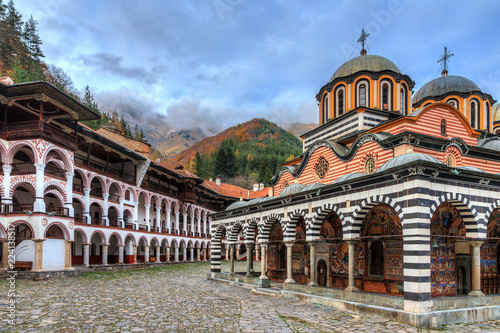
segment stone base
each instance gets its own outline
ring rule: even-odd
[[[230,282],[241,283],[249,285],[252,285],[264,288],[271,288],[271,283],[269,279],[262,279],[258,277],[253,276],[249,277],[243,275],[223,273],[211,273],[207,276],[209,280],[221,280]]]
[[[289,284],[293,284],[296,282],[292,279],[286,279],[284,283]]]
[[[39,280],[46,280],[59,278],[80,277],[82,276],[82,270],[71,270],[49,271],[36,271],[32,270],[30,271],[19,271],[15,272],[11,271],[6,271],[10,274],[14,274],[17,279],[29,279],[38,281]]]
[[[345,290],[346,292],[350,292],[359,291],[359,289],[357,287],[353,286],[348,286]]]
[[[485,295],[482,291],[478,290],[475,290],[471,291],[468,295],[468,296],[473,297],[484,297]]]
[[[311,282],[307,285],[310,286],[318,286],[318,283],[314,282]]]

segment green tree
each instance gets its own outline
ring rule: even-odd
[[[42,41],[38,35],[38,32],[36,26],[38,22],[34,20],[32,15],[29,20],[25,22],[24,29],[22,36],[30,58],[39,62],[40,62],[44,55],[41,49]]]
[[[46,74],[47,81],[62,91],[72,96],[76,96],[77,91],[71,78],[63,69],[53,64],[48,66]]]

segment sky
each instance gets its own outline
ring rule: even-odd
[[[226,128],[261,116],[285,127],[295,122],[318,123],[318,107],[315,96],[340,65],[359,54],[360,48],[356,42],[363,27],[369,33],[368,54],[381,55],[391,60],[415,82],[414,93],[424,84],[440,75],[441,69],[437,62],[446,46],[454,54],[449,65],[450,75],[461,75],[473,80],[485,92],[500,100],[500,31],[498,24],[500,1],[426,1],[408,0],[366,1],[204,0],[110,0],[88,1],[56,0],[13,0],[26,21],[31,14],[37,20],[46,60],[62,68],[70,75],[80,92],[88,85],[103,110],[117,110],[139,124],[149,122],[176,129],[201,129],[207,134],[214,134]]]

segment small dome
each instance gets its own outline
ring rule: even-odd
[[[493,137],[495,138],[488,139],[484,142],[478,147],[494,150],[500,152],[500,139],[497,137]]]
[[[253,199],[248,202],[248,205],[252,205],[266,200],[268,198],[266,197],[261,197]]]
[[[338,78],[342,77],[346,77],[357,72],[363,71],[378,72],[387,70],[392,71],[396,73],[401,73],[400,69],[390,60],[384,57],[376,55],[362,55],[348,61],[338,68],[335,72],[331,78],[329,82],[331,82]]]
[[[326,185],[324,184],[318,183],[315,183],[308,185],[303,188],[302,191],[303,192],[305,192],[311,190],[320,188]]]
[[[471,166],[459,166],[461,167],[456,167],[456,169],[469,171],[482,173],[486,173],[487,172],[479,168]]]
[[[227,211],[243,207],[248,205],[248,202],[246,201],[238,201],[229,205],[225,210]]]
[[[292,195],[297,193],[301,191],[306,186],[303,184],[297,183],[289,186],[282,190],[280,194],[279,193],[279,197],[282,197]]]
[[[350,180],[356,179],[357,178],[362,177],[367,175],[367,173],[349,173],[340,177],[333,182],[333,184],[340,183]]]
[[[426,154],[420,153],[405,153],[407,154],[400,155],[391,159],[382,165],[376,172],[381,172],[410,163],[416,161],[421,161],[434,163],[439,164],[444,164],[436,158],[432,156]]]
[[[460,76],[442,76],[431,81],[422,86],[416,93],[413,98],[412,103],[414,104],[418,103],[423,100],[430,97],[436,97],[444,95],[451,92],[460,93],[464,93],[481,92],[480,88],[472,81],[464,77]]]

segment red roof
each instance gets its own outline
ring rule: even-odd
[[[264,189],[257,191],[251,191],[248,199],[252,199],[264,197],[268,196],[269,192],[269,188],[264,188]]]

